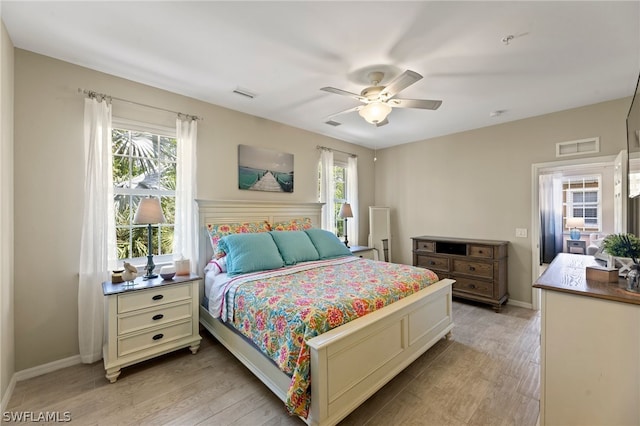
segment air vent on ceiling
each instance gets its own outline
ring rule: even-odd
[[[331,120],[327,121],[324,123],[327,124],[331,126],[337,127],[337,126],[341,125],[341,123]]]
[[[255,98],[256,96],[255,94],[250,92],[247,90],[239,88],[235,88],[237,89],[233,90],[233,93],[247,97],[251,99]]]
[[[580,155],[591,154],[599,152],[599,137],[595,137],[586,139],[556,143],[556,157],[560,157]]]

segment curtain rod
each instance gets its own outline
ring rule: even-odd
[[[332,148],[327,147],[319,145],[315,146],[318,150],[322,150],[333,151],[345,154],[352,157],[356,158],[359,157],[355,154],[344,151],[339,150]]]
[[[115,100],[149,108],[163,111],[176,114],[180,117],[184,117],[189,120],[204,120],[204,118],[195,115],[187,114],[163,108],[141,103],[121,98],[115,97],[105,94],[86,89],[78,88],[78,92],[83,94],[91,98],[98,98],[111,100]]]

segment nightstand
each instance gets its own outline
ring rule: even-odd
[[[567,253],[582,254],[586,254],[586,241],[582,240],[576,240],[566,239]]]
[[[365,246],[351,246],[349,248],[352,254],[364,258],[374,260],[378,260],[377,251],[373,248]]]
[[[116,382],[122,368],[188,346],[194,355],[199,348],[201,338],[199,334],[199,309],[198,305],[200,276],[194,275],[184,275],[166,281],[159,277],[155,279],[144,280],[140,276],[132,284],[103,282],[103,293],[107,299],[107,320],[106,329],[107,341],[103,348],[104,365],[107,379],[112,383]]]

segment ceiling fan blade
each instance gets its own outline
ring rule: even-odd
[[[336,116],[344,114],[361,110],[366,105],[360,105],[355,107],[335,113],[327,117],[329,119],[331,119]]]
[[[383,125],[389,124],[388,118],[385,118],[384,120],[378,123],[375,123],[375,126],[378,127],[385,126]]]
[[[425,100],[405,99],[401,99],[395,98],[387,102],[393,107],[404,108],[413,108],[434,110],[438,109],[443,102],[440,100]]]
[[[320,90],[340,95],[346,96],[362,101],[367,101],[368,99],[358,94],[339,89],[331,87],[324,87],[320,89]]]
[[[401,91],[423,78],[420,74],[410,70],[406,70],[406,71],[397,77],[393,80],[380,92],[380,96],[388,99],[392,98]]]

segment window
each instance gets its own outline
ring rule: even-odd
[[[175,137],[175,129],[150,128],[144,125],[124,122],[120,123],[114,120],[112,134],[114,205],[118,259],[133,259],[147,256],[148,225],[138,225],[133,223],[133,218],[141,198],[152,196],[160,199],[166,223],[156,225],[152,225],[153,255],[171,254],[173,243],[175,212],[175,198],[177,141]]]
[[[344,236],[344,219],[338,217],[341,206],[347,201],[346,187],[347,177],[347,167],[346,163],[334,161],[334,183],[335,187],[334,206],[335,229],[337,235],[341,237]]]
[[[563,215],[565,219],[564,231],[570,231],[566,226],[566,219],[574,217],[580,218],[584,218],[585,226],[581,231],[590,231],[597,232],[601,231],[601,175],[594,175],[590,176],[572,176],[563,178]]]

